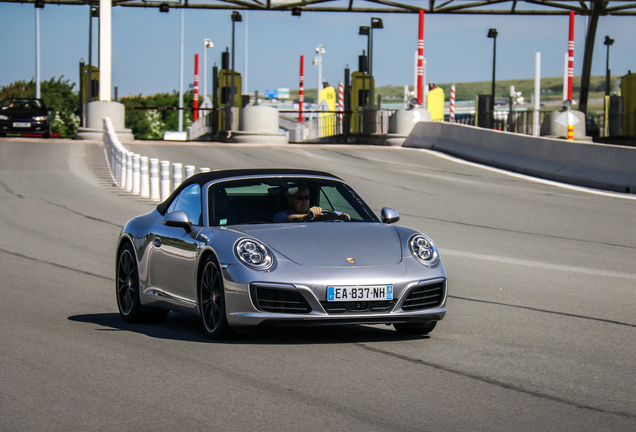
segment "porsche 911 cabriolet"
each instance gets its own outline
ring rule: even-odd
[[[120,315],[125,322],[161,321],[172,311],[199,315],[204,333],[213,339],[224,339],[235,331],[252,327],[345,324],[387,324],[404,334],[428,334],[446,314],[447,278],[437,247],[431,239],[419,231],[394,224],[400,219],[396,210],[384,207],[379,217],[345,181],[326,172],[287,169],[243,169],[215,171],[192,175],[150,213],[133,218],[124,227],[116,245],[116,299]]]

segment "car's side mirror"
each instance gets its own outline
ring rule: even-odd
[[[184,229],[189,234],[192,230],[192,225],[189,220],[185,212],[181,211],[174,211],[164,216],[163,220],[163,224],[170,227],[179,227]]]
[[[390,224],[394,223],[398,221],[400,217],[398,212],[394,209],[389,207],[383,207],[381,211],[381,222],[385,224]]]

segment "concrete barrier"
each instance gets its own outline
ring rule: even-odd
[[[636,148],[546,138],[496,131],[469,126],[442,122],[421,122],[416,124],[413,130],[404,142],[403,147],[432,149],[480,163],[542,178],[578,185],[621,192],[636,193]]]
[[[159,159],[155,158],[151,158],[149,161],[149,198],[154,201],[160,201],[159,176]]]
[[[171,191],[170,182],[170,161],[160,161],[160,199],[163,203],[170,195]]]

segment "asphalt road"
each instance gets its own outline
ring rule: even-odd
[[[312,146],[193,145],[150,143],[128,146],[142,155],[213,168],[258,167],[293,167],[321,169],[344,177],[378,211],[384,205],[398,209],[403,224],[423,230],[438,243],[450,280],[449,313],[429,337],[405,337],[384,326],[349,326],[245,334],[233,341],[213,344],[204,337],[195,318],[173,313],[160,325],[127,325],[118,316],[114,293],[115,240],[127,219],[152,209],[153,205],[112,187],[99,144],[74,141],[0,138],[0,431],[434,431],[636,431],[636,200],[630,197],[597,194],[540,183],[452,160],[423,150],[378,147]]]

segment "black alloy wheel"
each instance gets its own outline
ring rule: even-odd
[[[232,330],[227,321],[224,290],[222,279],[217,261],[210,255],[205,261],[200,279],[198,294],[198,306],[204,330],[208,337],[214,340],[221,340],[226,338],[232,334]]]
[[[169,312],[168,310],[149,308],[142,308],[139,295],[139,278],[137,265],[132,245],[126,243],[121,248],[119,254],[117,263],[116,286],[116,293],[118,308],[121,316],[124,321],[128,323],[147,322],[160,322],[164,320]]]

